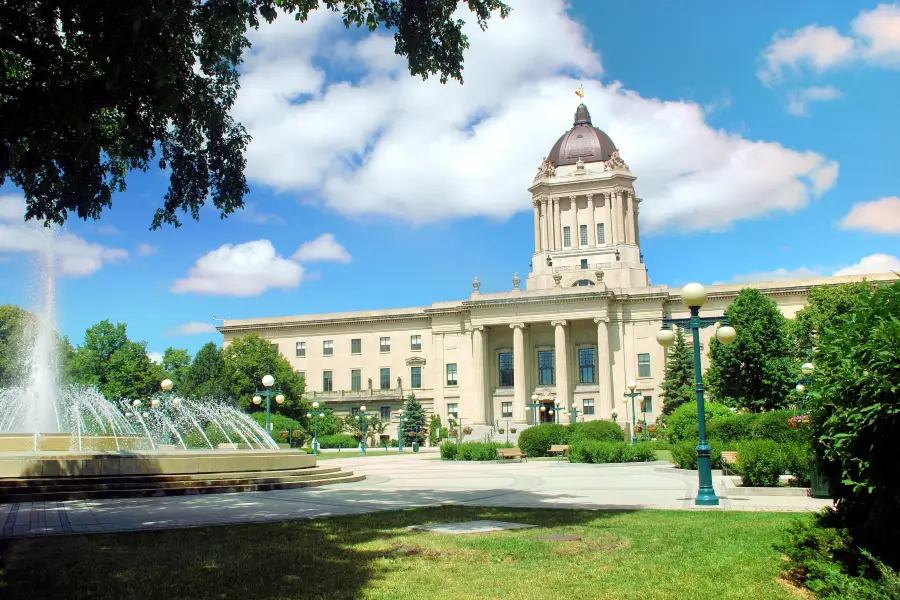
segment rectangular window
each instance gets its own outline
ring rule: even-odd
[[[295,357],[306,357],[306,349],[305,342],[296,342],[295,351]]]
[[[550,350],[538,351],[539,381],[539,385],[552,385],[555,383],[554,372],[554,351]]]
[[[385,390],[390,389],[391,382],[390,379],[390,368],[381,368],[380,371],[380,389]]]
[[[571,232],[569,226],[565,226],[563,229],[563,243],[564,247],[571,247]]]
[[[583,415],[595,415],[594,401],[593,399],[585,399],[583,402]]]
[[[333,391],[333,371],[323,371],[323,391],[328,392]]]
[[[588,238],[587,225],[580,225],[579,229],[580,241],[580,246],[588,246]]]
[[[276,343],[272,343],[274,344],[270,344],[270,346],[273,351],[275,355],[278,355],[280,353],[279,349],[279,345]]]
[[[514,369],[513,354],[510,352],[504,352],[499,354],[499,387],[514,387]]]
[[[361,354],[361,339],[357,338],[358,339],[351,339],[351,353],[356,355]]]
[[[380,417],[383,422],[390,422],[391,418],[391,406],[380,406]]]
[[[511,402],[501,402],[501,412],[502,418],[512,418],[512,413],[513,409],[512,407],[513,403]]]
[[[296,372],[298,376],[299,377],[305,381],[305,372],[303,371],[298,371]]]
[[[414,351],[421,350],[421,335],[411,335],[410,340],[410,349]]]
[[[417,389],[422,387],[422,368],[418,366],[411,367],[410,375],[411,373],[411,388]]]
[[[597,244],[606,244],[605,237],[605,227],[603,223],[597,223]]]
[[[448,416],[458,416],[458,404],[456,403],[448,403],[447,406],[447,412]]]
[[[446,386],[457,386],[457,363],[448,363],[446,366]]]
[[[641,412],[646,413],[653,413],[653,406],[652,397],[645,395],[643,401],[641,405]]]
[[[323,356],[333,356],[333,340],[324,340],[323,343]]]
[[[580,262],[580,268],[583,269],[588,269],[589,267],[588,263],[588,259],[581,259]]]
[[[638,354],[638,377],[642,378],[651,377],[650,354],[647,353],[643,354]]]
[[[380,337],[380,352],[385,353],[390,352],[391,346],[391,342],[390,337]]]
[[[595,360],[596,356],[594,348],[582,348],[578,350],[580,379],[580,383],[585,384],[591,384],[596,383],[596,379],[595,375],[596,371],[596,364]]]
[[[351,391],[361,391],[361,370],[357,369],[353,369],[351,372]]]

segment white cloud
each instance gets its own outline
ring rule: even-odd
[[[736,283],[768,282],[775,281],[798,280],[822,277],[822,273],[816,269],[804,267],[790,270],[785,268],[779,268],[773,271],[760,271],[737,275],[732,278],[731,282]]]
[[[191,322],[186,324],[180,325],[164,333],[168,336],[177,335],[190,336],[188,335],[211,334],[218,333],[215,325],[211,323],[201,322]]]
[[[176,280],[171,287],[173,293],[191,293],[244,297],[257,296],[271,289],[292,289],[298,287],[302,279],[304,271],[302,266],[279,255],[269,240],[259,240],[236,245],[225,244],[199,258],[190,270],[187,278]]]
[[[798,152],[770,142],[746,140],[737,134],[715,130],[706,124],[704,108],[694,103],[644,98],[616,83],[600,84],[601,63],[582,26],[567,15],[563,0],[520,0],[508,20],[493,19],[485,33],[470,23],[466,28],[472,47],[466,52],[465,86],[410,77],[403,61],[392,55],[394,41],[388,36],[367,36],[355,44],[347,40],[339,16],[318,10],[310,23],[299,24],[286,17],[251,34],[254,49],[247,55],[234,114],[254,136],[248,151],[248,177],[282,192],[300,193],[345,216],[384,215],[416,224],[473,216],[501,218],[532,209],[525,189],[556,139],[571,126],[576,103],[573,91],[583,82],[594,122],[614,139],[638,179],[644,233],[668,229],[723,229],[737,221],[780,211],[796,211],[833,185],[838,165],[815,152]],[[346,66],[358,77],[344,82],[337,71],[325,73],[323,65]]]
[[[324,233],[317,238],[311,241],[303,243],[298,249],[292,257],[292,259],[302,263],[330,261],[347,263],[351,261],[351,256],[347,250],[335,240],[335,236],[330,233]]]
[[[836,276],[878,274],[892,272],[900,272],[900,257],[884,254],[874,254],[863,258],[858,262],[852,265],[835,269],[834,268],[818,267],[811,268],[804,266],[794,269],[779,268],[773,271],[761,271],[737,275],[731,278],[731,283],[744,283],[812,279],[824,277],[829,275]]]
[[[889,234],[900,234],[900,197],[886,197],[874,201],[858,203],[853,206],[848,214],[838,224],[845,229],[858,229],[874,233]]]
[[[34,221],[24,222],[25,202],[20,196],[0,196],[0,253],[44,254],[51,251],[55,259],[57,273],[64,276],[81,277],[90,275],[102,268],[105,264],[118,262],[128,257],[127,251],[90,242],[80,237],[61,230],[51,230]]]
[[[158,252],[159,248],[150,244],[146,243],[141,243],[138,247],[137,251],[141,255],[145,256],[154,254]]]
[[[762,64],[757,73],[764,85],[773,85],[783,80],[787,71],[796,72],[808,68],[820,73],[834,67],[855,63],[867,64],[871,66],[900,67],[900,4],[880,4],[873,10],[864,10],[850,23],[850,35],[843,35],[835,27],[812,25],[790,32],[779,32],[773,38],[772,42],[763,52],[761,58]]]
[[[280,215],[273,213],[260,212],[255,204],[247,202],[242,210],[236,212],[238,218],[244,221],[255,224],[267,224],[276,223],[280,224],[284,223],[284,219]]]
[[[796,116],[809,116],[808,105],[812,102],[819,102],[833,100],[843,97],[840,90],[832,86],[825,86],[821,87],[809,87],[794,91],[789,94],[787,109],[788,112]]]
[[[159,352],[150,352],[146,354],[150,360],[154,363],[158,364],[162,364],[163,354]]]
[[[893,272],[900,272],[900,258],[891,255],[883,254],[875,254],[863,258],[858,263],[838,270],[834,272],[834,276],[849,275],[858,275]]]

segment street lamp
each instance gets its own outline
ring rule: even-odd
[[[704,391],[702,380],[699,330],[715,324],[721,323],[715,334],[718,341],[724,344],[734,343],[737,334],[734,328],[728,324],[727,313],[716,317],[699,317],[699,310],[707,299],[707,293],[704,287],[697,283],[691,283],[684,286],[681,293],[682,301],[690,311],[690,317],[678,319],[663,317],[663,328],[657,334],[657,342],[664,347],[670,347],[675,339],[675,334],[670,327],[674,325],[692,331],[692,335],[698,411],[698,424],[699,442],[697,447],[699,480],[699,487],[695,505],[716,506],[719,502],[712,485],[711,463],[710,459],[711,449],[706,438]]]
[[[573,423],[577,423],[578,413],[579,412],[577,406],[577,404],[573,402],[571,408],[573,417],[572,420]]]
[[[398,414],[398,451],[402,453],[403,451],[403,427],[404,415],[405,411],[403,409],[399,409]]]
[[[637,444],[637,438],[635,429],[636,425],[635,399],[639,396],[641,396],[641,393],[636,391],[637,383],[632,380],[627,383],[628,392],[624,393],[624,396],[631,399],[632,429],[632,443]],[[627,404],[626,406],[626,413],[627,411]]]
[[[285,399],[282,390],[272,389],[275,382],[274,376],[266,374],[262,378],[262,383],[264,387],[264,391],[257,390],[253,399],[253,403],[257,405],[261,404],[261,398],[260,394],[265,394],[266,400],[266,431],[271,437],[271,396],[273,392],[276,393],[275,400],[279,405],[283,403]]]
[[[160,383],[160,387],[166,399],[170,398],[174,384],[172,380],[167,378]],[[170,424],[170,419],[167,406],[164,403],[162,408],[164,424],[171,428],[174,426]],[[163,443],[171,443],[170,433],[164,425],[164,433],[162,444]],[[151,399],[151,407],[156,408],[160,405],[160,401],[156,398]]]
[[[555,414],[555,423],[559,423],[561,416],[561,412],[560,408],[561,400],[558,398],[554,400],[555,409],[554,413],[550,414]]]
[[[531,409],[533,417],[533,425],[538,425],[538,409],[541,405],[538,401],[540,397],[536,394],[531,395],[531,404],[528,405]]]
[[[314,431],[313,444],[313,451],[314,455],[318,455],[319,451],[317,435],[317,427],[318,421],[324,417],[325,409],[317,400],[312,403],[312,410],[307,415],[308,418],[312,419]]]
[[[361,437],[360,446],[360,451],[361,455],[366,455],[366,435],[367,431],[366,410],[366,406],[361,406],[359,410],[359,414],[357,416],[360,422]]]
[[[635,400],[641,408],[643,417],[642,432],[642,437],[646,442],[646,424],[646,413],[644,403],[645,397],[641,394],[635,398]]]
[[[611,418],[613,419],[614,423],[617,423],[617,413],[614,409],[611,413]]]

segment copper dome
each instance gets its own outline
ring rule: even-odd
[[[574,165],[580,160],[585,163],[608,161],[617,147],[606,133],[592,125],[590,115],[587,108],[584,104],[580,104],[577,108],[573,127],[559,138],[552,148],[547,158],[556,168],[565,165]]]

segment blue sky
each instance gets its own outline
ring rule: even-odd
[[[58,249],[69,258],[58,285],[59,325],[76,342],[88,326],[104,318],[127,323],[132,338],[147,341],[151,353],[173,346],[195,351],[205,342],[222,338],[208,330],[213,317],[236,318],[424,305],[466,297],[476,274],[485,292],[509,290],[514,271],[526,277],[533,248],[529,184],[540,160],[571,123],[577,84],[584,83],[594,124],[610,133],[635,174],[642,205],[642,246],[653,283],[740,281],[900,269],[900,176],[896,148],[900,125],[895,106],[900,90],[900,4],[766,1],[714,10],[709,2],[626,2],[519,0],[507,22],[493,22],[485,34],[473,30],[464,87],[412,80],[391,53],[391,39],[343,33],[340,23],[325,13],[303,25],[284,18],[254,34],[235,113],[255,137],[248,156],[251,191],[246,212],[221,221],[213,209],[204,212],[201,222],[151,233],[149,223],[167,188],[165,172],[135,173],[100,222],[70,222]],[[0,219],[0,302],[33,305],[35,241],[10,216],[21,193],[7,184]],[[191,323],[201,334],[172,333]]]

